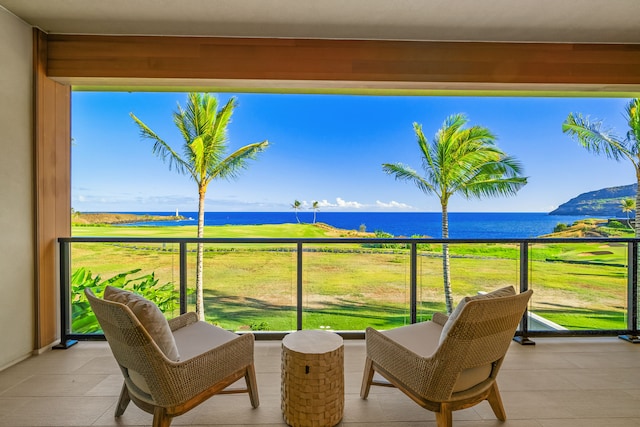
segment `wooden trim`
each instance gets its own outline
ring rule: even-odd
[[[35,28],[33,33],[34,55],[34,119],[35,183],[36,227],[35,304],[36,320],[35,345],[37,349],[49,346],[59,339],[58,279],[57,256],[57,236],[70,236],[70,87],[51,80],[46,75],[47,51],[47,36]]]
[[[180,85],[214,84],[241,87],[247,82],[253,86],[284,88],[297,87],[310,89],[373,88],[498,90],[503,89],[548,87],[558,89],[575,87],[586,90],[640,90],[640,44],[505,43],[487,42],[441,42],[350,40],[276,39],[196,37],[49,35],[48,75],[55,80],[69,84],[93,85],[152,84],[158,85],[158,81]]]
[[[640,44],[594,44],[459,42],[280,39],[136,36],[49,35],[34,28],[34,124],[36,224],[36,348],[46,347],[58,338],[58,304],[56,252],[56,237],[70,235],[70,87],[116,90],[217,90],[293,92],[451,94],[484,95],[531,91],[527,95],[581,93],[624,96],[640,92]]]

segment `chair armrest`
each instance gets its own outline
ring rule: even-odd
[[[374,363],[385,371],[393,376],[393,380],[387,377],[392,383],[398,383],[405,388],[416,389],[420,387],[416,382],[420,372],[424,372],[428,364],[427,360],[391,339],[381,332],[369,327],[366,330],[365,335],[367,355]]]
[[[432,320],[433,322],[442,326],[444,326],[447,321],[449,317],[449,316],[443,313],[437,312],[433,314]]]
[[[188,312],[177,317],[169,320],[168,321],[171,331],[175,331],[198,321],[197,313],[193,312]]]
[[[439,351],[428,357],[422,357],[396,342],[381,332],[369,327],[365,333],[367,356],[374,364],[376,368],[387,380],[419,400],[443,401],[450,397],[455,378],[446,379],[443,384],[440,369],[442,362]],[[386,372],[391,378],[381,372],[378,368]]]

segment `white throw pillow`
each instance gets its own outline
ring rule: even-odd
[[[459,316],[467,302],[475,300],[496,298],[517,295],[513,286],[507,286],[485,294],[479,294],[477,295],[464,297],[456,307],[443,327],[439,342],[441,345],[449,331]]]
[[[129,307],[142,325],[163,352],[168,359],[175,361],[179,361],[179,355],[175,340],[170,328],[167,320],[158,307],[152,302],[137,294],[118,288],[107,286],[104,292],[104,299],[115,302],[121,303]]]

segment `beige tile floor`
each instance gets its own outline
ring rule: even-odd
[[[487,402],[454,414],[454,425],[458,427],[482,426],[529,427],[615,427],[640,426],[640,346],[627,343],[615,338],[575,338],[553,339],[536,339],[537,346],[523,346],[513,343],[498,380],[509,420],[503,424],[495,419]],[[152,417],[131,404],[120,420],[113,417],[114,408],[121,385],[120,374],[105,342],[82,342],[67,350],[55,350],[27,360],[0,373],[0,426],[149,426]],[[256,345],[257,376],[261,403],[260,408],[252,409],[246,394],[215,396],[194,410],[173,420],[172,426],[284,426],[280,408],[280,341],[258,341]],[[345,341],[345,413],[340,426],[349,427],[414,426],[435,427],[435,416],[422,409],[395,389],[374,387],[368,400],[359,399],[359,393],[365,350],[363,340]]]

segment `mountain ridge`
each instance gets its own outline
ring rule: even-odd
[[[603,188],[598,190],[583,193],[558,206],[559,207],[548,214],[550,215],[585,215],[600,216],[623,217],[627,214],[622,213],[621,202],[624,199],[631,198],[635,200],[638,186],[637,184],[631,184],[629,185]]]

